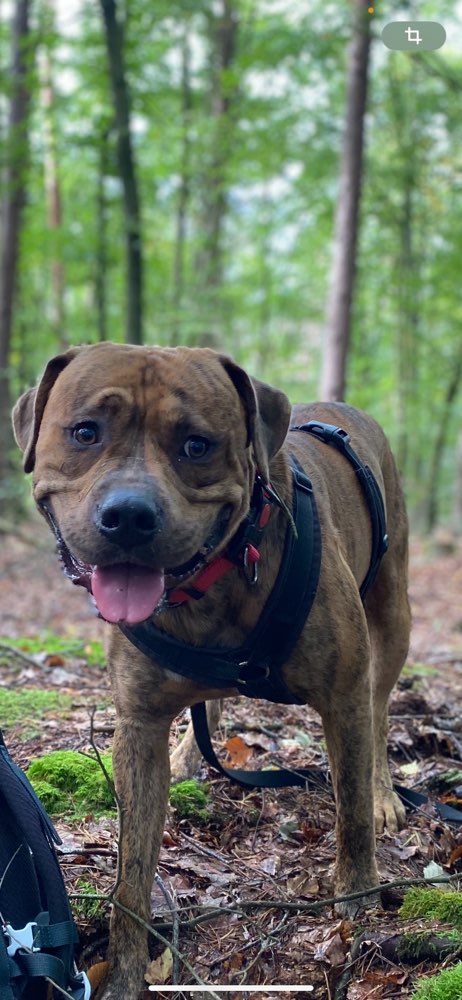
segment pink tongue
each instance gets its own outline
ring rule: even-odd
[[[107,621],[113,623],[124,622],[131,625],[139,623],[149,618],[158,605],[164,592],[164,574],[145,567],[123,563],[105,567],[96,567],[92,574],[91,583],[92,593],[101,616]]]

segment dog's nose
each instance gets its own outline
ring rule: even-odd
[[[144,497],[128,491],[118,491],[110,494],[98,508],[95,520],[98,530],[110,541],[128,550],[143,544],[149,543],[159,529],[159,516],[155,505]]]

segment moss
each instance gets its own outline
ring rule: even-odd
[[[449,955],[456,951],[462,944],[462,935],[457,931],[444,932],[444,936],[439,936],[433,931],[418,931],[403,934],[396,951],[399,960],[403,962],[412,962],[416,963],[427,960],[440,960],[445,956]]]
[[[170,789],[170,803],[180,817],[201,822],[210,817],[207,811],[208,797],[208,790],[202,786],[195,780],[187,780],[177,784]]]
[[[95,640],[87,641],[74,637],[58,636],[51,632],[45,632],[35,637],[6,638],[0,637],[0,643],[31,656],[45,653],[50,656],[55,655],[65,657],[74,657],[85,660],[91,666],[104,666],[105,660],[102,642]]]
[[[432,789],[436,789],[441,792],[443,792],[456,786],[461,784],[461,773],[460,769],[453,769],[443,772],[441,772],[428,779],[426,783],[427,787]]]
[[[56,751],[35,760],[26,773],[48,812],[53,816],[66,814],[77,819],[89,814],[96,816],[102,815],[115,809],[113,793],[97,760],[73,751]],[[112,779],[112,763],[110,755],[104,753],[102,760]]]
[[[40,689],[24,689],[12,690],[0,687],[0,716],[3,729],[18,723],[24,723],[40,719],[49,711],[55,712],[59,711],[61,715],[70,709],[73,699],[71,695],[64,695],[57,691],[48,691]]]
[[[442,922],[451,924],[455,928],[462,930],[462,893],[454,891],[446,891],[435,888],[424,888],[414,887],[407,892],[400,910],[400,916],[405,919],[413,919],[417,917],[424,917],[428,919],[436,919]]]
[[[454,968],[444,970],[436,976],[428,979],[419,980],[416,989],[412,995],[411,1000],[460,1000],[462,993],[462,963],[458,963]]]

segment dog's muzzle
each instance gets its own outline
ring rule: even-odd
[[[129,490],[117,490],[107,495],[103,502],[97,506],[94,521],[97,528],[104,538],[127,552],[137,547],[151,543],[155,536],[161,529],[163,519],[161,513],[152,500],[148,499],[140,493]]]

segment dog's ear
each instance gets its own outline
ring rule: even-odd
[[[33,470],[35,462],[35,449],[42,419],[48,397],[53,386],[62,371],[73,359],[81,348],[73,348],[62,354],[57,356],[50,360],[38,386],[26,391],[20,398],[14,407],[12,415],[13,427],[16,441],[23,452],[23,464],[25,472],[29,473]]]
[[[269,461],[280,449],[286,437],[290,422],[291,406],[287,397],[284,393],[254,378],[250,378],[244,370],[227,357],[222,356],[221,361],[240,396],[246,410],[248,434],[248,445],[252,442],[258,471],[266,483],[269,479]]]

